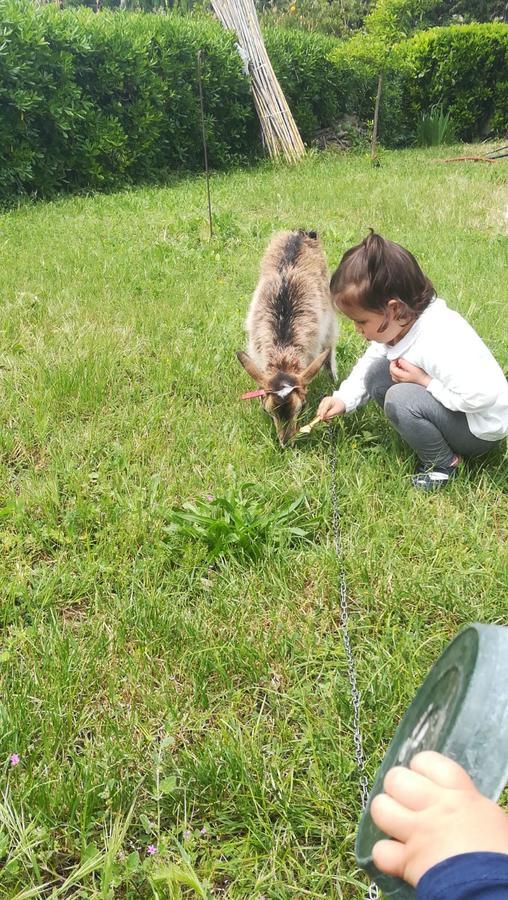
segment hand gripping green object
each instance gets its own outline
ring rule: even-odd
[[[384,758],[369,796],[368,804],[360,822],[355,849],[358,866],[366,870],[387,897],[405,900],[416,897],[416,891],[400,879],[381,874],[372,861],[372,849],[377,840],[387,837],[373,823],[369,810],[373,797],[382,791],[384,775],[394,765],[407,765],[416,753],[423,750],[435,750],[455,760],[464,767],[481,793],[496,801],[508,780],[508,628],[494,625],[473,624],[462,631],[447,647],[432,668],[399,726]]]

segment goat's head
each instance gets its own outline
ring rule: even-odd
[[[245,351],[237,351],[237,357],[244,368],[265,392],[262,401],[263,408],[270,415],[274,422],[280,444],[284,447],[297,431],[297,420],[306,402],[307,387],[310,382],[317,374],[330,355],[330,350],[328,349],[319,354],[301,373],[291,373],[275,368],[263,373]]]

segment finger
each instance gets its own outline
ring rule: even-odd
[[[398,766],[389,770],[384,779],[384,790],[386,794],[406,809],[416,811],[425,809],[438,799],[441,792],[439,787],[434,782],[424,775],[405,767]]]
[[[317,414],[323,420],[327,420],[331,415],[333,407],[333,398],[325,398],[320,405],[318,409]]]
[[[390,840],[380,840],[374,844],[372,854],[374,863],[378,869],[386,874],[403,879],[406,865],[406,852],[405,845],[396,841]]]
[[[470,790],[476,790],[474,783],[464,769],[457,763],[453,760],[445,756],[434,751],[424,751],[415,755],[410,763],[410,767],[415,773],[419,773],[424,776],[435,784],[449,789]]]
[[[373,800],[370,806],[370,812],[373,820],[379,829],[391,837],[403,842],[407,840],[413,829],[414,819],[415,813],[405,808],[394,799],[385,794],[378,794]]]

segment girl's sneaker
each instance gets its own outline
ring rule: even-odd
[[[431,469],[426,468],[423,466],[419,466],[414,476],[412,476],[412,483],[415,488],[429,492],[430,491],[438,490],[444,487],[457,475],[459,459],[452,466],[446,467],[437,466]]]

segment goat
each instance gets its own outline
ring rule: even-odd
[[[237,357],[244,368],[265,392],[262,401],[263,406],[273,419],[281,446],[285,445],[296,432],[296,421],[305,403],[308,385],[326,361],[335,381],[336,375],[335,348],[338,332],[337,317],[332,304],[326,260],[316,233],[301,231],[281,232],[273,237],[262,260],[260,277],[249,308],[245,326],[248,336],[248,353],[237,351]]]

